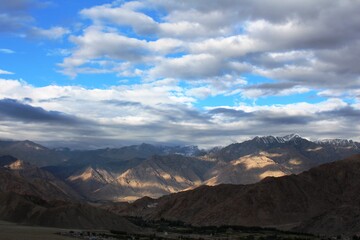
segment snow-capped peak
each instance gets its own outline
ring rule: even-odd
[[[339,147],[350,147],[358,149],[360,148],[360,143],[352,140],[344,139],[322,139],[324,140],[320,140],[316,141],[316,143],[321,144],[328,144]]]
[[[260,137],[256,137],[253,139],[259,143],[271,144],[272,143],[284,143],[294,141],[296,144],[296,140],[301,139],[302,139],[299,135],[295,134],[290,134],[282,137],[266,136]]]
[[[299,138],[301,138],[298,134],[292,133],[294,134],[285,135],[287,136],[279,137],[282,139],[286,142]]]

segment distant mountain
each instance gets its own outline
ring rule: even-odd
[[[0,156],[8,155],[13,156],[18,159],[21,159],[37,166],[54,165],[60,164],[67,159],[62,155],[52,150],[40,145],[30,141],[26,140],[27,141],[0,141]]]
[[[16,157],[39,167],[48,166],[66,166],[73,165],[81,166],[94,165],[115,162],[124,162],[135,159],[146,159],[155,155],[164,155],[175,154],[187,156],[198,156],[203,155],[207,152],[200,150],[197,146],[157,146],[145,143],[138,145],[126,146],[118,148],[109,148],[93,150],[71,150],[67,148],[60,148],[50,149],[36,143],[27,140],[25,141],[0,141],[0,156],[9,155]]]
[[[277,178],[269,177],[255,184],[245,185],[219,185],[214,187],[202,186],[193,190],[172,194],[157,199],[143,198],[120,210],[122,214],[143,217],[147,219],[161,219],[178,220],[197,225],[232,225],[255,226],[287,226],[299,231],[329,234],[354,234],[360,231],[359,213],[360,191],[360,155],[356,155],[347,159],[322,165],[300,174],[281,177]]]
[[[264,155],[272,159],[277,163],[284,165],[290,170],[295,173],[303,171],[315,166],[347,157],[360,152],[360,148],[357,147],[360,143],[351,142],[355,144],[351,145],[345,145],[341,146],[328,141],[314,142],[310,141],[295,134],[291,134],[283,137],[265,136],[267,137],[256,137],[245,142],[232,144],[218,151],[210,156],[212,158],[227,162],[235,160],[245,156],[259,156]]]
[[[319,144],[319,145],[332,146],[342,148],[356,149],[360,149],[360,143],[351,140],[343,139],[323,139],[325,140],[320,140],[315,142]]]

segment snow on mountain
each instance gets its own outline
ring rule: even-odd
[[[323,145],[327,144],[328,145],[332,145],[336,147],[340,147],[351,148],[360,149],[360,143],[352,140],[344,139],[322,139],[324,140],[319,140],[315,142],[321,145]]]
[[[270,136],[266,136],[260,137],[258,136],[253,139],[255,141],[259,143],[269,144],[278,143],[284,143],[291,142],[298,143],[296,142],[303,139],[305,139],[300,136],[296,134],[290,134],[282,137]]]

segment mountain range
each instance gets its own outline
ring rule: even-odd
[[[50,149],[30,141],[0,141],[0,219],[26,224],[61,227],[84,228],[103,228],[137,232],[138,228],[120,215],[133,216],[154,220],[164,219],[179,221],[195,225],[234,225],[275,227],[299,231],[324,234],[355,233],[360,232],[359,218],[360,168],[360,143],[348,140],[338,140],[310,141],[297,135],[294,134],[282,137],[256,137],[247,141],[205,151],[194,146],[176,147],[155,146],[148,144],[144,144],[112,149],[84,150]]]
[[[202,186],[196,189],[164,196],[158,199],[142,198],[129,205],[117,209],[119,213],[153,220],[165,219],[182,222],[200,226],[229,225],[275,227],[319,234],[352,234],[360,232],[359,210],[360,194],[360,155],[355,155],[344,160],[325,164],[300,174],[280,177],[268,177],[257,183],[246,185],[234,185],[224,184],[212,187],[208,186]]]
[[[155,197],[195,188],[202,185],[235,184],[252,184],[270,176],[276,177],[299,173],[324,163],[335,161],[360,152],[360,143],[349,140],[338,140],[310,141],[295,134],[282,137],[267,136],[254,138],[241,143],[235,143],[222,148],[216,148],[205,151],[195,146],[156,146],[148,144],[135,145],[112,149],[85,150],[51,149],[29,141],[17,142],[5,141],[0,143],[0,155],[10,155],[29,163],[50,174],[68,186],[82,198],[91,201],[133,201],[144,196]]]

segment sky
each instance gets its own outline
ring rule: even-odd
[[[19,140],[29,139],[50,146],[66,146],[77,148],[113,147],[141,143],[196,145],[203,147],[219,146],[242,141],[258,135],[273,135],[280,136],[294,132],[310,139],[345,138],[360,141],[360,0],[203,0],[181,1],[153,0],[136,1],[74,0],[52,0],[48,1],[32,0],[0,0],[0,138]]]

